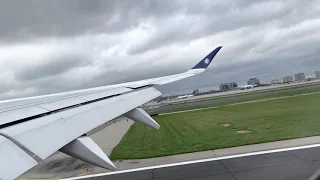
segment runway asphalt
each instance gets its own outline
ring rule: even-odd
[[[211,161],[207,162],[184,165],[147,170],[125,173],[104,176],[96,177],[81,178],[81,179],[92,180],[128,180],[126,179],[135,180],[174,180],[178,179],[195,180],[252,180],[306,180],[320,168],[320,147],[315,148],[304,149],[273,153],[228,159]]]
[[[235,96],[218,99],[212,99],[195,102],[188,102],[179,104],[162,106],[155,107],[147,109],[145,110],[150,114],[156,114],[160,112],[172,111],[172,110],[189,107],[194,107],[206,105],[214,105],[218,103],[225,102],[231,102],[237,100],[252,98],[261,97],[286,93],[303,91],[304,90],[320,88],[320,84],[315,86],[309,86],[293,89],[288,89],[276,91],[267,92],[263,92],[256,94],[251,94]]]

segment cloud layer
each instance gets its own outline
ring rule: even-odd
[[[190,68],[214,48],[219,45],[224,46],[206,73],[190,79],[164,86],[159,88],[165,93],[172,93],[183,90],[208,86],[218,87],[220,83],[234,81],[244,83],[249,77],[257,77],[265,81],[302,71],[308,74],[320,69],[320,64],[318,58],[320,54],[320,0],[305,1],[295,0],[247,0],[214,2],[210,0],[188,1],[151,0],[113,1],[109,0],[51,1],[32,0],[28,1],[6,0],[0,2],[0,76],[2,80],[0,87],[0,99],[4,99],[57,92],[136,80],[181,72]]]

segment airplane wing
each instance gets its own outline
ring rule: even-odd
[[[157,85],[161,85],[176,81],[201,73],[205,70],[222,47],[217,47],[197,64],[196,66],[184,73],[138,81],[75,91],[34,97],[10,100],[0,102],[0,180],[13,179],[40,163],[57,151],[60,151],[77,158],[104,168],[115,170],[115,167],[109,159],[86,133],[95,129],[107,122],[120,116],[125,116],[135,121],[143,123],[154,128],[161,127],[143,110],[139,106],[161,95],[159,91],[152,86]]]

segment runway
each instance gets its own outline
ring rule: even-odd
[[[279,180],[306,180],[320,168],[320,147],[305,149],[272,153],[227,159],[223,159],[191,164],[160,168],[116,174],[112,175],[84,177],[80,179],[95,180],[124,180],[128,179],[135,180],[174,180],[178,179],[197,180],[207,180],[211,179],[218,180]]]
[[[245,99],[261,97],[280,94],[284,93],[297,92],[305,90],[320,88],[320,85],[317,85],[313,86],[309,86],[292,89],[287,89],[275,91],[268,92],[263,92],[255,94],[251,94],[243,95],[239,94],[239,96],[234,96],[216,99],[212,99],[197,101],[189,101],[188,99],[184,100],[186,101],[185,103],[169,105],[164,105],[156,107],[146,109],[149,114],[156,114],[160,112],[172,111],[172,110],[189,107],[194,107],[206,105],[214,105],[218,103],[225,102],[230,102],[238,100]],[[200,98],[202,97],[200,96],[196,96]]]

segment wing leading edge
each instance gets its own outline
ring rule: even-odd
[[[217,47],[190,70],[179,74],[120,84],[64,93],[13,100],[0,102],[0,179],[13,179],[35,166],[50,156],[55,152],[60,150],[70,155],[101,167],[108,168],[114,170],[114,166],[111,162],[94,143],[90,138],[83,135],[90,131],[111,120],[120,116],[125,116],[133,120],[158,129],[160,126],[142,109],[138,107],[162,94],[151,86],[165,84],[189,77],[203,72],[209,65],[222,47]],[[17,155],[21,157],[17,159]]]

